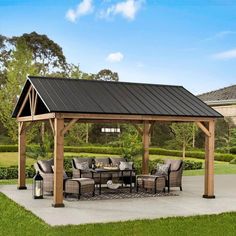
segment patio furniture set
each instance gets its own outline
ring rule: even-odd
[[[64,170],[63,181],[64,198],[70,195],[74,195],[78,197],[78,199],[84,194],[90,194],[95,197],[95,190],[98,189],[99,196],[102,194],[102,186],[114,189],[129,185],[130,194],[135,186],[137,192],[141,189],[145,191],[151,191],[155,194],[162,191],[165,192],[166,188],[170,191],[170,187],[179,187],[182,192],[182,184],[183,160],[165,160],[164,165],[157,164],[157,167],[148,175],[136,175],[136,172],[132,162],[128,162],[123,157],[115,158],[110,157],[96,158],[88,158],[78,157],[72,159],[72,168],[73,174],[71,178],[68,177]],[[39,160],[34,165],[36,172],[39,172],[43,179],[43,190],[44,192],[53,194],[54,180],[54,165],[53,158],[49,160]]]

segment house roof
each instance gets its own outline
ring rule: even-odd
[[[64,113],[94,113],[99,114],[146,115],[169,116],[213,117],[222,117],[220,114],[206,104],[183,87],[181,86],[162,85],[135,83],[99,81],[59,78],[35,77],[29,76],[14,110],[13,117],[16,117],[24,100],[24,99],[31,84],[41,100],[41,106],[43,103],[47,112]]]
[[[233,86],[226,87],[216,90],[205,93],[198,95],[198,97],[202,100],[206,102],[213,102],[217,103],[217,101],[220,102],[227,103],[236,102],[236,85],[231,85]]]

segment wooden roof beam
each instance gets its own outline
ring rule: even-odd
[[[133,121],[159,121],[186,122],[206,122],[210,121],[215,120],[215,118],[207,117],[197,117],[177,116],[168,116],[148,115],[129,115],[109,114],[91,114],[71,113],[56,113],[56,117],[59,118],[72,119],[76,118],[86,120],[115,120],[120,121],[118,120]]]

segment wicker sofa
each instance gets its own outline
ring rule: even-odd
[[[89,168],[91,169],[93,164],[97,166],[98,165],[107,165],[111,164],[115,166],[115,165],[119,165],[119,163],[123,161],[124,162],[126,161],[125,158],[119,157],[113,158],[109,157],[89,158],[77,157],[72,159],[72,164],[73,178],[92,178],[92,174],[90,170],[85,170],[79,169],[77,164],[80,163],[84,162],[88,162]],[[101,180],[102,184],[106,184],[108,180],[111,180],[116,183],[120,182],[121,183],[129,183],[130,173],[130,172],[126,171],[128,172],[123,172],[123,177],[121,172],[113,173],[106,173],[102,174],[102,176]],[[96,184],[100,183],[100,176],[98,173],[94,173],[93,176],[94,179]],[[133,182],[135,182],[135,172],[132,173],[133,178]]]

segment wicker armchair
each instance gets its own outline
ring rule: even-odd
[[[165,160],[165,164],[170,164],[170,170],[168,176],[166,186],[167,184],[168,190],[169,192],[170,188],[171,187],[179,187],[181,192],[182,190],[182,181],[183,165],[183,161],[181,160]]]
[[[37,161],[34,165],[35,170],[39,172],[43,179],[43,191],[46,192],[50,192],[51,194],[53,193],[54,179],[54,174],[52,173],[48,173],[44,172],[42,168],[38,162]]]

